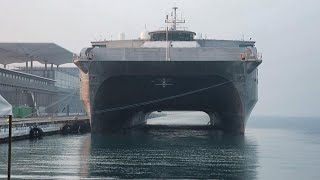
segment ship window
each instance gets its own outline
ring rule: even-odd
[[[253,47],[255,45],[251,44],[239,44],[239,47]]]
[[[106,47],[106,45],[93,45],[94,48]]]
[[[168,34],[168,40],[171,41],[193,41],[194,39],[194,34],[191,32],[183,32],[181,31],[177,32],[173,31],[169,31]],[[164,30],[163,32],[159,32],[151,34],[151,41],[166,41],[167,38],[167,34]]]

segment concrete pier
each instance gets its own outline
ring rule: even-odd
[[[45,135],[61,133],[63,134],[76,133],[84,133],[90,131],[90,127],[89,118],[86,116],[70,116],[66,117],[41,117],[25,118],[21,118],[13,119],[12,136],[13,140],[33,138],[40,138]],[[0,143],[7,141],[9,133],[8,122],[6,118],[0,118]]]

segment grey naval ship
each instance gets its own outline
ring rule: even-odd
[[[262,62],[262,56],[257,51],[254,41],[234,40],[224,40],[206,39],[189,30],[179,28],[179,23],[185,23],[185,20],[177,19],[177,7],[174,7],[171,16],[166,16],[166,26],[161,30],[150,32],[142,32],[137,40],[124,40],[124,34],[120,34],[120,40],[100,41],[92,42],[92,47],[84,48],[79,55],[74,57],[73,62],[80,68],[80,94],[80,98],[91,121],[92,132],[107,132],[120,131],[125,128],[129,128],[146,123],[147,119],[151,112],[160,111],[202,111],[208,114],[210,118],[210,123],[214,128],[227,132],[241,134],[245,132],[245,126],[248,118],[258,99],[258,67]]]

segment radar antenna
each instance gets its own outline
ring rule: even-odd
[[[173,8],[173,13],[172,17],[173,16],[171,20],[170,21],[167,17],[165,23],[167,24],[171,24],[171,26],[170,30],[177,30],[177,24],[182,23],[180,24],[185,23],[185,20],[178,20],[177,17],[177,11],[178,7],[173,7],[172,10]]]

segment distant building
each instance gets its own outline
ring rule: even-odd
[[[79,70],[76,68],[63,68],[58,66],[65,63],[70,63],[72,60],[72,53],[52,43],[0,43],[0,63],[6,67],[6,64],[26,62],[26,66],[15,70],[0,68],[0,94],[7,99],[12,106],[17,108],[23,106],[32,108],[32,114],[27,116],[57,116],[66,115],[85,114],[81,103],[79,99]],[[34,60],[45,64],[45,67],[33,67]],[[51,63],[51,68],[46,66]],[[56,69],[53,65],[57,65]]]

